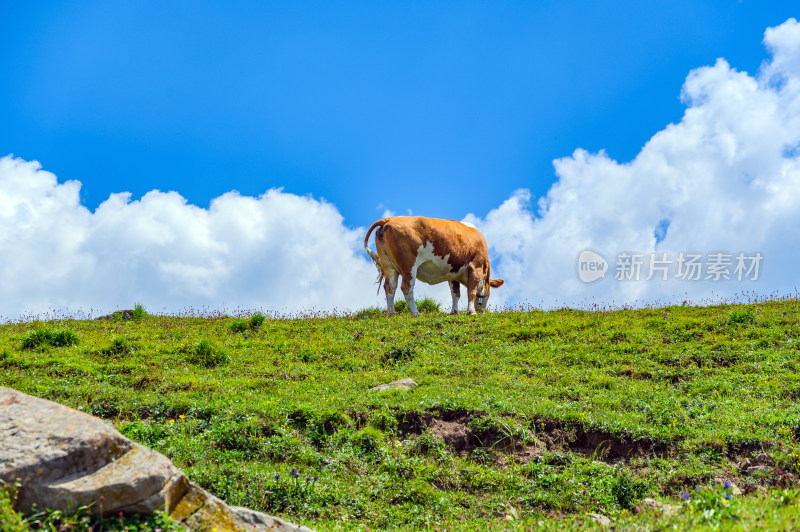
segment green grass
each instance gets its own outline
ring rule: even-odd
[[[415,301],[417,308],[420,313],[425,313],[440,312],[440,304],[431,298],[424,298],[424,299]],[[408,313],[408,304],[403,298],[394,303],[395,312],[400,313]]]
[[[186,361],[191,364],[198,365],[208,368],[213,368],[224,364],[228,362],[230,358],[227,353],[206,339],[202,339],[191,347],[186,349]]]
[[[132,314],[132,319],[137,320],[144,318],[147,314],[145,306],[142,303],[136,302]]]
[[[67,330],[52,330],[42,327],[31,330],[23,337],[20,345],[21,349],[31,350],[32,349],[45,349],[51,347],[65,347],[77,345],[79,342],[78,337],[73,331]]]
[[[371,308],[351,316],[298,319],[182,317],[143,315],[140,319],[19,323],[0,326],[0,384],[77,408],[114,422],[124,434],[169,456],[191,479],[230,503],[270,513],[320,529],[487,529],[570,529],[586,525],[588,511],[612,517],[616,529],[719,527],[723,529],[793,528],[798,515],[797,476],[800,472],[800,332],[797,300],[750,304],[605,311],[496,312],[480,316],[449,315],[431,310],[414,319],[406,313],[390,318]],[[42,330],[73,332],[79,342],[58,347],[44,342],[25,349],[26,339]],[[370,391],[371,387],[409,376],[420,385],[412,390]],[[674,514],[644,508],[644,496],[677,507]]]

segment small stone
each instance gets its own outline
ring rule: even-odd
[[[611,523],[611,519],[601,514],[595,513],[588,513],[587,516],[597,523],[603,525],[608,525]]]
[[[654,510],[662,513],[666,516],[677,514],[679,507],[657,501],[650,497],[642,499],[641,504],[650,510]]]
[[[390,383],[379,385],[370,389],[373,390],[379,390],[402,389],[400,390],[410,389],[419,385],[410,378],[405,378],[403,379],[397,380]]]
[[[729,481],[728,480],[732,496],[733,495],[741,495],[742,493],[741,489],[733,483]],[[724,485],[726,481],[727,480],[721,477],[715,477],[714,480],[720,484]]]
[[[519,515],[515,507],[509,504],[505,505],[507,511],[506,518],[508,520],[512,520],[519,519]]]

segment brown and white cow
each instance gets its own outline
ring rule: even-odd
[[[397,287],[398,276],[402,276],[401,288],[412,315],[419,315],[414,299],[413,290],[416,278],[430,285],[448,281],[452,297],[452,314],[457,314],[461,283],[467,287],[469,313],[483,312],[487,307],[490,289],[500,287],[504,280],[491,280],[487,245],[483,236],[473,225],[456,221],[414,216],[398,216],[378,220],[370,227],[364,242],[364,247],[375,263],[380,273],[378,283],[383,279],[389,316],[394,315],[394,298]],[[376,227],[376,253],[369,249],[369,237]]]

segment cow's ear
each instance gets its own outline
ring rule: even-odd
[[[504,280],[500,279],[495,279],[497,280],[491,280],[489,281],[490,287],[494,288],[498,288],[504,284]]]

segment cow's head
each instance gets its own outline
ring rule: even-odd
[[[490,288],[498,288],[504,284],[504,280],[500,279],[487,279],[486,282],[479,285],[478,291],[475,303],[475,308],[477,312],[482,313],[488,308],[488,301],[490,293]]]

